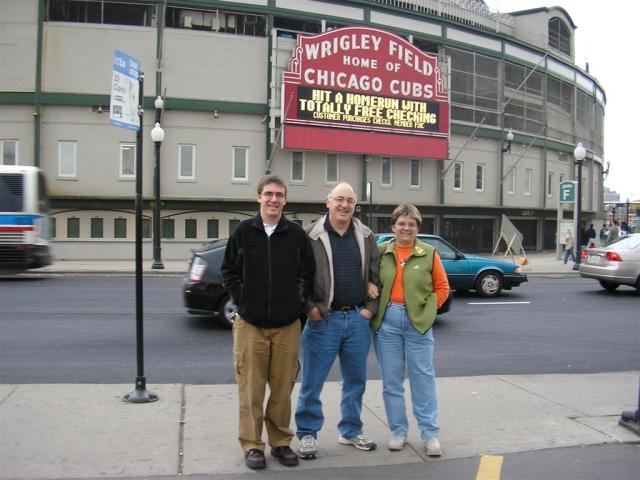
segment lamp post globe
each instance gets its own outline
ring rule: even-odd
[[[156,143],[160,143],[164,141],[165,133],[161,126],[159,122],[156,122],[154,127],[151,131],[150,133],[152,141]]]
[[[514,139],[514,135],[511,128],[510,128],[506,135],[506,139],[508,142],[512,142]]]
[[[586,150],[583,146],[581,142],[579,142],[575,148],[573,153],[576,161],[578,163],[584,161],[584,160],[586,156]]]
[[[154,106],[156,110],[162,110],[164,107],[164,102],[161,96],[158,95],[156,99],[154,101]]]

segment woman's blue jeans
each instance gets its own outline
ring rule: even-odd
[[[383,321],[377,333],[374,334],[374,344],[383,382],[383,398],[390,430],[394,436],[407,436],[408,424],[405,404],[404,385],[405,363],[407,368],[414,414],[420,430],[422,439],[437,436],[439,431],[437,420],[438,413],[433,358],[434,339],[432,329],[422,335],[411,323],[405,305],[389,303],[386,309]]]
[[[327,318],[317,321],[307,320],[302,336],[301,347],[302,376],[299,396],[295,416],[298,438],[308,435],[315,437],[322,427],[324,419],[320,397],[324,383],[336,358],[339,357],[342,378],[341,419],[338,425],[339,433],[346,438],[354,437],[362,433],[362,423],[361,419],[362,401],[366,385],[367,359],[371,341],[370,321],[360,315],[359,309],[347,312],[331,311]]]

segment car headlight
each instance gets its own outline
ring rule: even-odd
[[[514,273],[515,273],[519,274],[523,272],[522,271],[521,267],[517,266],[516,268],[515,266]]]
[[[190,283],[199,283],[202,279],[204,272],[206,269],[208,264],[200,256],[196,256],[192,264],[189,276]]]

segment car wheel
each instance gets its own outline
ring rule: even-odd
[[[612,292],[616,290],[619,286],[619,284],[614,283],[602,280],[598,281],[602,287],[606,290],[610,292]]]
[[[222,327],[230,330],[233,326],[237,312],[237,308],[228,295],[225,295],[220,302],[218,310],[218,320]]]
[[[496,297],[501,293],[503,281],[501,276],[499,273],[491,271],[483,273],[477,279],[475,287],[477,293],[483,297]]]

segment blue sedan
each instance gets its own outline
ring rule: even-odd
[[[482,297],[497,297],[503,289],[508,290],[528,280],[526,274],[522,273],[520,266],[514,263],[496,259],[466,254],[461,252],[441,237],[435,235],[419,233],[417,236],[420,241],[432,245],[439,253],[443,263],[451,289],[461,291],[474,290]],[[394,238],[394,233],[384,233],[376,235],[378,244]]]

